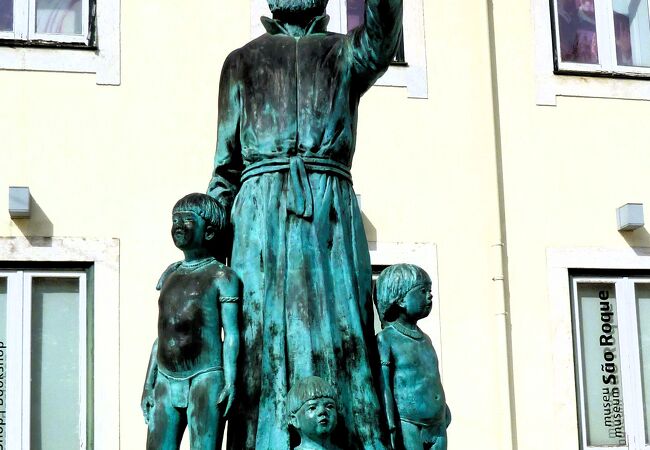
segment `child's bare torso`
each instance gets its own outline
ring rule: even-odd
[[[215,261],[206,266],[192,270],[180,266],[166,278],[163,284],[159,299],[158,342],[158,351],[157,355],[159,370],[176,377],[187,377],[207,369],[222,368],[221,321],[219,303],[219,284],[223,278],[231,276],[230,269]]]
[[[418,339],[408,337],[389,326],[381,332],[390,344],[393,367],[392,390],[399,418],[428,425],[437,423],[445,420],[446,402],[439,371],[437,355],[428,336],[424,335]]]

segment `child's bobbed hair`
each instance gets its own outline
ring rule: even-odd
[[[292,387],[288,394],[287,403],[289,414],[296,414],[306,401],[322,398],[332,398],[336,403],[337,399],[336,392],[332,385],[320,377],[315,376],[311,376],[299,380]]]
[[[198,193],[191,193],[178,200],[174,206],[172,212],[186,211],[195,213],[201,217],[209,224],[214,227],[216,232],[224,230],[227,223],[227,214],[224,208],[218,201],[206,194]]]
[[[431,279],[424,269],[416,265],[410,264],[396,264],[384,269],[379,276],[376,282],[376,304],[379,316],[382,322],[395,320],[397,311],[397,303],[401,299],[414,287],[422,284],[431,283]]]

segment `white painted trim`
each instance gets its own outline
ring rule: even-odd
[[[97,2],[96,9],[97,49],[66,49],[23,47],[10,47],[0,46],[0,70],[25,70],[59,72],[96,73],[97,84],[104,85],[119,85],[121,81],[120,16],[120,0],[102,0]],[[27,24],[27,16],[25,15],[25,31]],[[87,24],[84,24],[86,32],[84,39],[87,34]],[[26,35],[19,39],[26,39]]]
[[[555,75],[554,70],[554,63],[550,0],[531,0],[534,26],[535,48],[536,104],[539,105],[556,106],[557,96],[588,97],[645,100],[650,100],[650,81],[645,79],[626,79],[576,75]],[[585,65],[566,65],[566,68],[581,68]],[[646,72],[635,68],[634,73]]]
[[[6,349],[7,355],[5,373],[7,404],[5,419],[15,417],[16,420],[6,420],[6,449],[21,449],[22,445],[23,430],[22,421],[22,416],[18,416],[14,413],[16,406],[22,403],[23,382],[22,361],[23,354],[22,345],[22,320],[7,320],[7,338]],[[3,273],[2,276],[7,276],[8,283],[7,288],[7,318],[23,317],[22,292],[22,272],[13,272],[11,273]],[[9,385],[13,389],[8,389]]]
[[[404,0],[403,19],[405,50],[405,56],[408,66],[390,66],[387,71],[375,84],[379,86],[406,87],[409,98],[428,98],[428,88],[425,33],[423,0]],[[346,0],[330,0],[327,9],[327,13],[330,17],[329,30],[335,32],[344,33],[347,28],[347,15],[345,14]],[[257,37],[266,32],[259,20],[261,16],[270,16],[267,0],[251,0],[251,38]]]
[[[553,444],[550,448],[581,448],[577,424],[578,408],[576,400],[579,396],[575,383],[574,341],[571,312],[571,288],[569,270],[580,269],[650,270],[650,248],[630,248],[614,249],[592,248],[571,248],[567,249],[547,249],[547,272],[548,292],[551,311],[553,362],[553,390],[556,394],[553,399],[554,423]]]
[[[93,288],[94,310],[93,324],[94,338],[94,405],[93,417],[94,429],[94,450],[113,450],[120,449],[119,408],[119,242],[116,238],[103,240],[78,238],[0,237],[0,260],[11,262],[87,262],[93,264],[94,279]]]
[[[31,339],[32,294],[31,278],[24,276],[24,271],[22,281],[23,284],[21,301],[23,305],[22,312],[22,356],[22,369],[23,381],[29,380],[28,386],[23,385],[21,408],[22,421],[22,449],[31,449],[30,443],[31,407]],[[25,301],[26,297],[30,301]]]
[[[419,326],[429,335],[432,340],[440,361],[442,374],[442,347],[441,336],[440,303],[438,276],[437,249],[434,243],[409,243],[369,242],[371,264],[376,265],[391,265],[401,263],[406,263],[418,265],[428,273],[432,281],[433,308],[429,316],[419,322]]]

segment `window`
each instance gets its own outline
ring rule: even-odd
[[[9,238],[0,238],[0,449],[65,450],[83,449],[114,450],[119,448],[119,244],[117,240],[98,240],[78,238]]]
[[[375,84],[380,86],[406,87],[409,98],[428,98],[428,89],[424,24],[424,11],[423,0],[404,0],[403,17],[403,33],[402,42],[394,63],[382,77]],[[330,17],[329,30],[343,33],[357,25],[363,22],[363,8],[366,0],[330,0],[327,7],[327,13]],[[251,36],[256,37],[264,33],[264,29],[260,22],[260,16],[270,16],[267,0],[251,0]]]
[[[87,420],[87,379],[92,379],[92,367],[87,338],[88,308],[86,292],[86,272],[64,272],[0,271],[0,336],[2,355],[4,382],[0,390],[0,399],[7,400],[2,410],[7,428],[7,435],[0,438],[0,443],[4,439],[5,448],[29,448],[34,450],[79,449],[87,448],[86,424]]]
[[[347,25],[346,28],[348,32],[364,23],[364,14],[365,0],[347,0],[346,15],[346,21]],[[402,34],[398,47],[393,64],[406,64],[404,45],[404,38]]]
[[[640,450],[650,448],[650,277],[626,277],[598,278],[574,277],[572,286],[577,385],[578,389],[581,442],[583,449],[615,448]]]
[[[77,44],[88,46],[92,44],[90,37],[94,22],[94,17],[91,13],[91,5],[90,0],[0,0],[0,38],[12,41],[14,43],[36,44],[63,43],[72,45]]]
[[[0,69],[90,73],[97,73],[97,84],[120,85],[120,0],[4,0],[0,0]]]
[[[650,75],[650,21],[648,0],[553,0],[555,24],[555,36],[556,70],[591,73],[642,75]]]

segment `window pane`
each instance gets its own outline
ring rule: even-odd
[[[616,45],[616,51],[617,61],[619,65],[643,67],[650,67],[650,20],[648,12],[648,0],[613,0],[614,22]]]
[[[650,284],[642,284],[640,283],[635,285],[638,315],[639,329],[639,343],[641,355],[640,354],[642,373],[642,385],[643,389],[646,443],[650,443]]]
[[[622,446],[626,444],[620,368],[618,321],[616,308],[615,289],[613,284],[582,284],[578,285],[577,296],[581,334],[581,342],[583,385],[586,411],[583,411],[587,427],[587,441],[589,446]]]
[[[7,384],[6,386],[7,374],[7,329],[6,325],[7,321],[7,278],[0,276],[0,419],[5,425],[7,421],[6,413],[7,409]],[[2,426],[3,431],[0,435],[0,449],[6,448],[6,433],[5,435],[6,426]]]
[[[594,0],[557,0],[558,23],[560,46],[560,53],[561,61],[566,62],[572,62],[590,64],[598,64],[598,57],[597,38],[594,5]]]
[[[36,29],[37,33],[63,34],[72,35],[78,35],[82,34],[82,0],[36,0]]]
[[[0,0],[0,31],[13,31],[13,0]]]
[[[364,23],[364,18],[365,0],[347,0],[347,27],[349,31],[355,28]]]
[[[79,422],[80,414],[79,319],[79,280],[75,278],[34,278],[32,288],[31,353],[31,450],[71,450],[80,448],[80,437]]]

